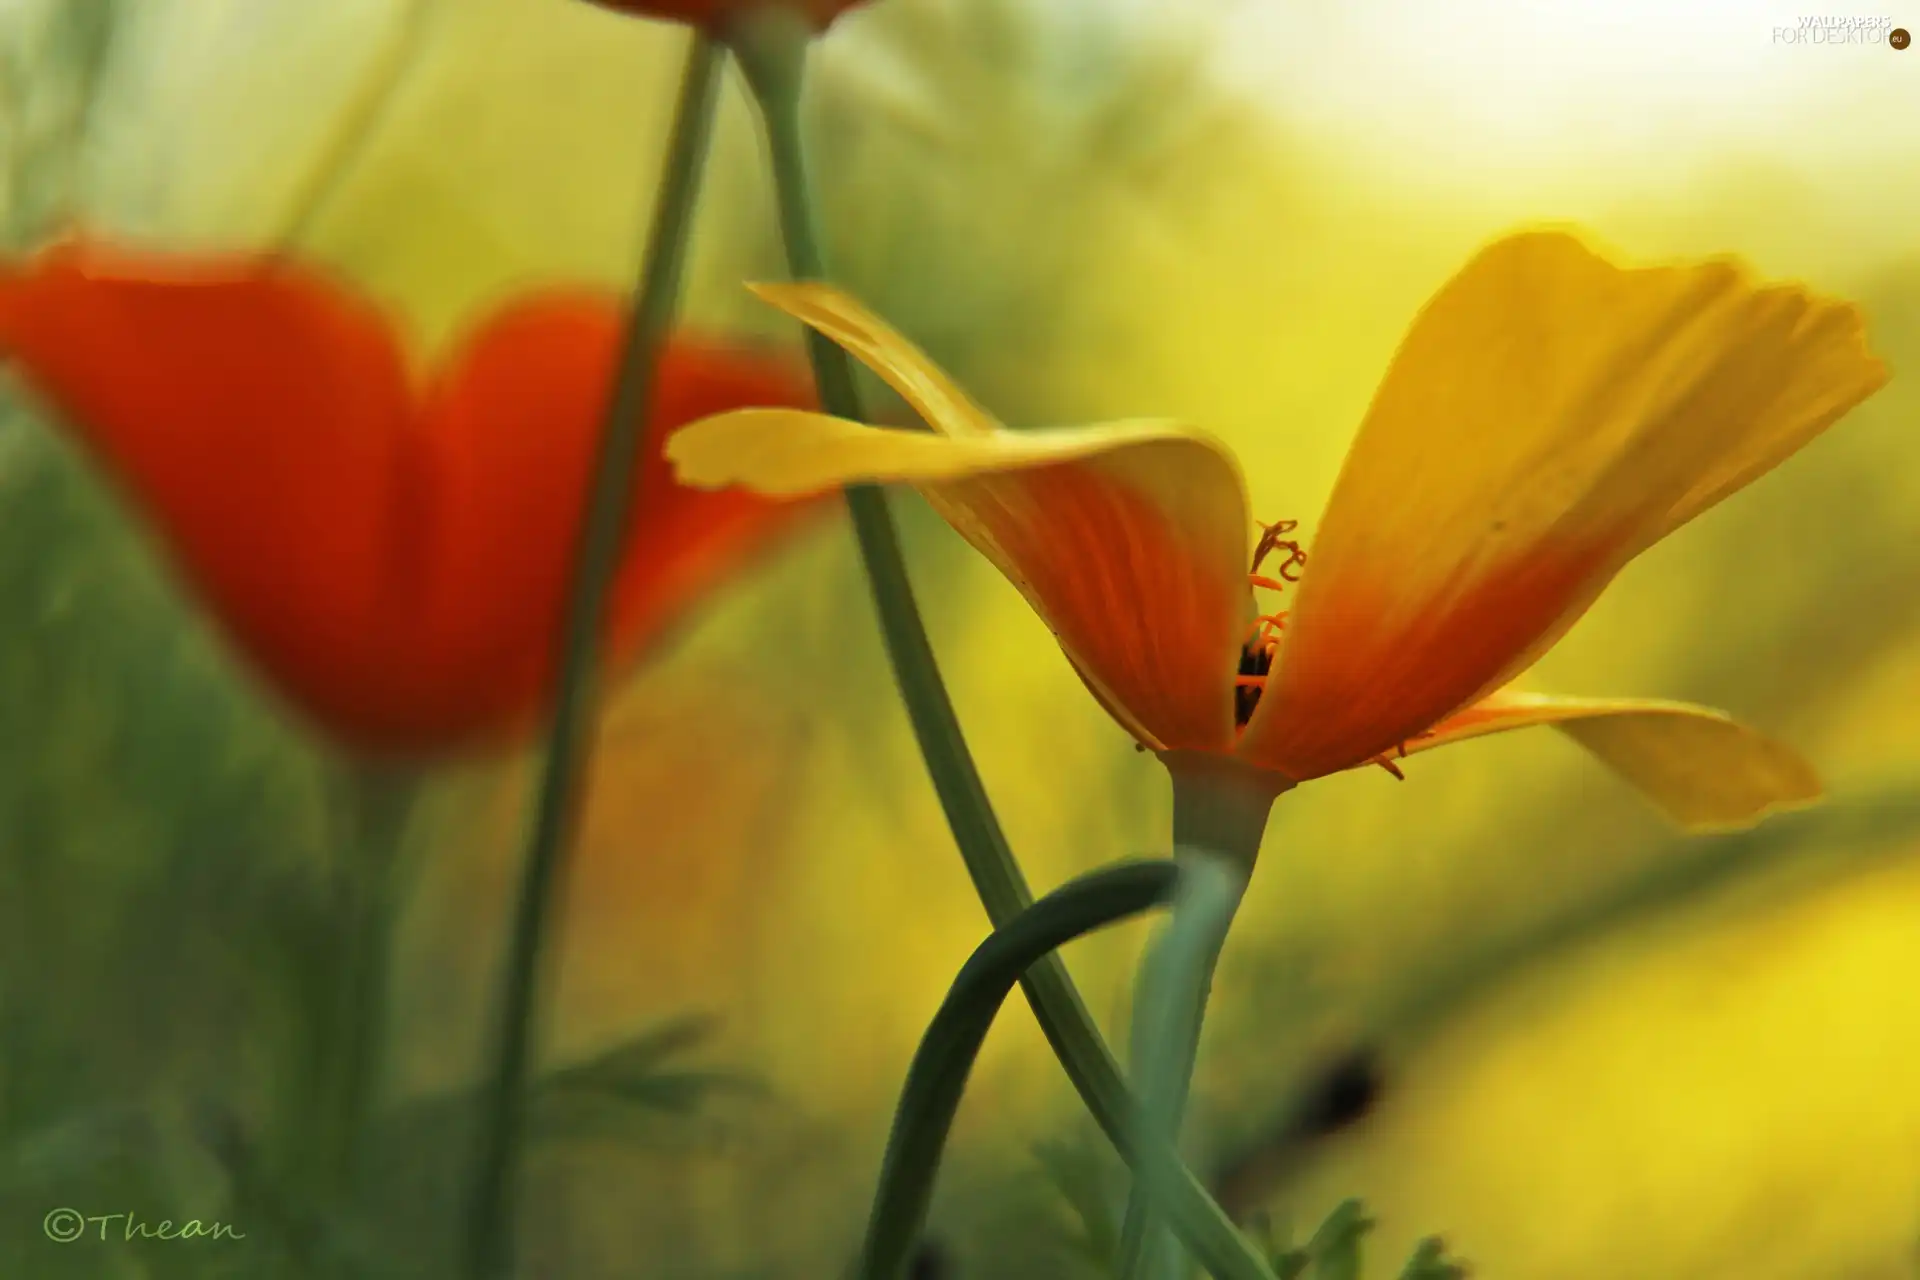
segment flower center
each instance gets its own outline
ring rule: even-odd
[[[1286,614],[1283,610],[1257,616],[1252,633],[1243,644],[1235,684],[1235,704],[1236,726],[1243,729],[1250,721],[1266,683],[1278,646]],[[1259,523],[1262,533],[1254,551],[1248,579],[1254,588],[1277,592],[1298,581],[1306,563],[1306,554],[1298,542],[1287,537],[1297,528],[1297,521],[1285,520],[1271,524]],[[1269,576],[1260,572],[1268,558],[1285,551],[1285,557]]]
[[[1235,680],[1235,707],[1236,729],[1243,730],[1251,720],[1269,678],[1276,657],[1287,612],[1280,610],[1259,615],[1247,640],[1243,643]],[[1298,582],[1308,559],[1299,542],[1289,537],[1297,528],[1297,521],[1285,520],[1269,524],[1256,521],[1262,532],[1254,551],[1248,578],[1254,589],[1278,592]],[[1404,776],[1393,760],[1394,752],[1386,752],[1371,761],[1402,781]],[[1281,553],[1286,555],[1269,574],[1262,574],[1262,567],[1269,558]],[[1399,744],[1397,754],[1404,759],[1406,743]],[[1429,736],[1430,731],[1414,738]]]

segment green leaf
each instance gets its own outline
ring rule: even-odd
[[[1073,1139],[1049,1139],[1033,1145],[1033,1154],[1040,1164],[1044,1175],[1079,1223],[1080,1232],[1071,1240],[1077,1252],[1100,1268],[1111,1267],[1118,1249],[1119,1223],[1115,1208],[1116,1195],[1123,1194],[1119,1175],[1123,1166],[1104,1143],[1091,1135],[1082,1134]]]
[[[585,1061],[552,1071],[536,1083],[537,1099],[566,1102],[586,1096],[677,1116],[691,1115],[717,1094],[729,1092],[753,1096],[765,1096],[765,1083],[747,1073],[718,1069],[695,1070],[669,1068],[669,1061],[709,1041],[718,1029],[718,1021],[704,1014],[679,1017]]]
[[[1401,1273],[1400,1280],[1465,1280],[1469,1273],[1465,1265],[1446,1258],[1443,1240],[1438,1237],[1429,1237],[1421,1241]]]
[[[1363,1238],[1373,1229],[1375,1222],[1366,1215],[1362,1201],[1350,1198],[1336,1207],[1314,1235],[1306,1248],[1314,1260],[1315,1280],[1360,1280]]]
[[[1298,1280],[1312,1263],[1312,1257],[1308,1250],[1293,1246],[1291,1225],[1283,1222],[1277,1228],[1270,1214],[1261,1210],[1254,1215],[1248,1226],[1248,1233],[1261,1247],[1271,1268],[1280,1280]]]
[[[535,1081],[531,1125],[535,1141],[567,1143],[588,1139],[654,1145],[663,1137],[662,1122],[681,1123],[700,1117],[722,1094],[761,1100],[771,1095],[763,1082],[748,1073],[720,1068],[682,1067],[676,1060],[711,1040],[719,1021],[704,1014],[688,1014],[655,1026],[588,1059],[552,1069]],[[479,1107],[477,1089],[413,1099],[391,1110],[384,1120],[381,1146],[390,1152],[455,1151],[467,1140]]]

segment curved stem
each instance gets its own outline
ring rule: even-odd
[[[658,352],[675,305],[699,176],[713,118],[719,49],[705,34],[696,34],[689,48],[666,161],[613,396],[593,475],[564,622],[552,730],[535,808],[503,988],[477,1172],[468,1211],[467,1266],[475,1280],[506,1276],[511,1272],[514,1186],[533,1045],[545,937],[571,838],[574,813],[590,755],[598,643],[603,627],[608,585],[619,560],[630,519],[645,411],[650,403]]]
[[[394,33],[368,75],[363,80],[289,202],[286,223],[267,241],[274,251],[283,253],[295,249],[304,239],[375,131],[375,126],[421,46],[420,35],[432,0],[407,0]]]
[[[906,1078],[883,1163],[858,1274],[864,1280],[899,1280],[921,1233],[942,1153],[974,1061],[1005,999],[1027,968],[1069,941],[1159,905],[1172,896],[1178,875],[1170,860],[1119,863],[1077,878],[1036,902],[986,939],[963,967],[921,1041]]]
[[[894,674],[935,790],[977,893],[992,924],[1002,927],[1033,902],[1032,893],[1008,845],[971,756],[918,611],[884,494],[869,486],[850,486],[846,497]],[[764,117],[790,272],[797,280],[826,277],[809,203],[798,110],[807,32],[778,7],[757,9],[726,34]],[[1030,967],[1020,984],[1050,1047],[1109,1142],[1132,1164],[1145,1158],[1131,1137],[1133,1102],[1121,1070],[1059,957],[1049,954]],[[1175,1165],[1173,1215],[1182,1236],[1202,1255],[1224,1257],[1239,1253],[1263,1265],[1190,1171]],[[841,416],[863,419],[847,353],[812,332],[807,340],[824,409]]]
[[[1172,918],[1147,955],[1137,986],[1133,1037],[1139,1130],[1145,1140],[1177,1147],[1214,967],[1248,880],[1246,861],[1192,846],[1178,850],[1179,881]],[[1122,1229],[1119,1274],[1123,1280],[1178,1279],[1183,1273],[1182,1254],[1156,1220],[1171,1199],[1163,1172],[1152,1162],[1137,1172]]]

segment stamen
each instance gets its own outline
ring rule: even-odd
[[[1263,533],[1256,546],[1250,573],[1257,574],[1266,558],[1278,550],[1285,550],[1289,555],[1276,572],[1285,583],[1293,583],[1299,580],[1299,570],[1303,569],[1306,562],[1306,554],[1297,541],[1287,540],[1284,536],[1297,529],[1297,521],[1280,521],[1270,525],[1256,521]]]
[[[1258,615],[1243,646],[1235,681],[1236,726],[1243,728],[1249,723],[1266,683],[1279,646],[1279,639],[1287,614],[1285,610]],[[1256,522],[1262,531],[1254,551],[1248,578],[1253,587],[1278,592],[1298,581],[1307,556],[1298,542],[1285,537],[1297,528],[1297,521],[1279,521],[1272,524]],[[1260,574],[1261,567],[1269,557],[1284,551],[1286,557],[1270,575]]]
[[[1414,734],[1408,739],[1399,743],[1395,749],[1395,753],[1399,759],[1405,759],[1408,754],[1408,742],[1417,742],[1434,736],[1434,731],[1430,729]],[[1384,768],[1398,780],[1405,781],[1405,776],[1386,752],[1369,762]]]

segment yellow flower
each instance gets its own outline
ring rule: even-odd
[[[1342,469],[1307,560],[1289,522],[1263,527],[1249,573],[1250,516],[1243,477],[1232,453],[1209,434],[1175,422],[1137,421],[1014,433],[992,419],[916,348],[846,295],[820,283],[755,287],[760,296],[842,345],[903,394],[935,432],[890,431],[794,409],[752,409],[720,414],[682,428],[666,447],[683,483],[787,497],[851,483],[909,483],[1025,594],[1094,696],[1147,749],[1266,774],[1275,788],[1474,736],[1537,724],[1557,724],[1690,827],[1739,823],[1820,795],[1819,779],[1798,755],[1712,710],[1663,701],[1554,699],[1505,689],[1575,622],[1628,560],[1790,455],[1885,383],[1857,310],[1791,285],[1760,285],[1732,260],[1632,269],[1615,266],[1566,233],[1514,234],[1480,251],[1420,312],[1387,371]],[[1286,614],[1258,608],[1253,593],[1299,584]]]

